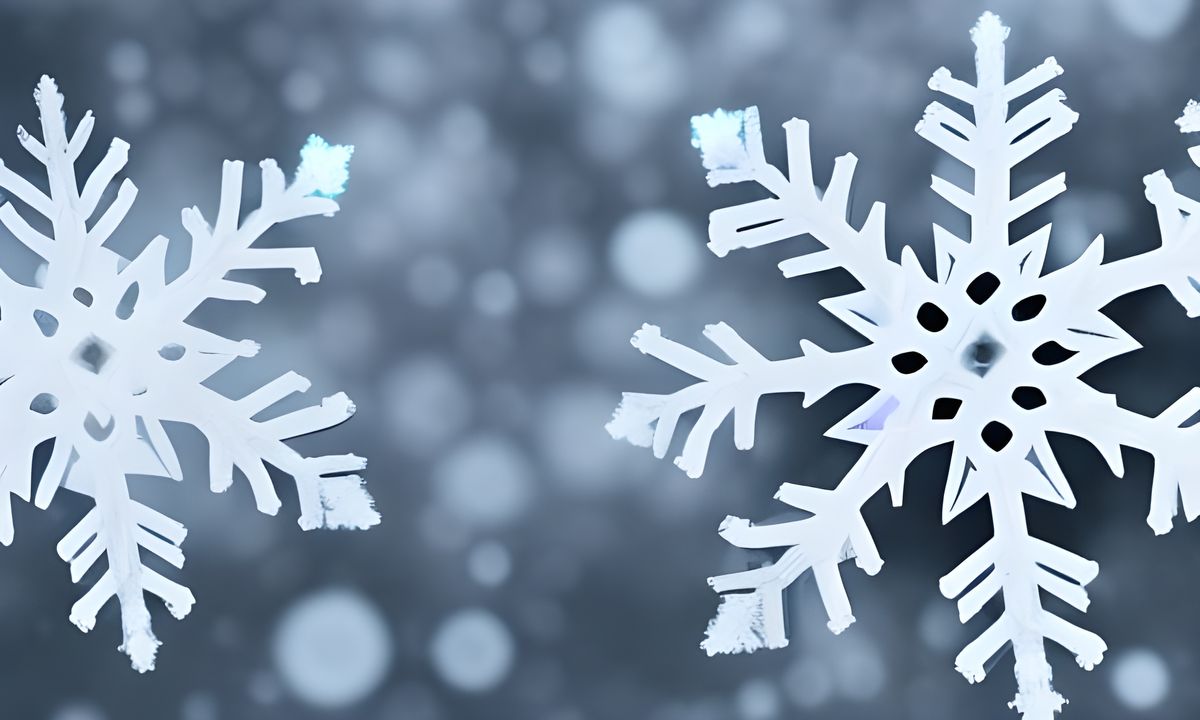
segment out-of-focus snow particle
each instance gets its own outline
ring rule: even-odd
[[[325,87],[319,76],[309,70],[295,70],[287,75],[282,85],[281,92],[284,102],[290,110],[297,112],[310,112],[316,109],[321,103],[325,95]]]
[[[459,17],[462,12],[462,0],[362,0],[361,5],[371,15],[380,19],[401,19],[424,22],[430,22]]]
[[[554,388],[547,394],[537,415],[541,419],[537,426],[538,447],[555,483],[574,491],[589,493],[616,491],[622,487],[620,478],[628,474],[617,471],[622,454],[613,452],[608,435],[595,430],[598,423],[611,415],[611,393],[598,385],[590,384],[568,383]]]
[[[535,301],[549,305],[560,305],[576,298],[585,288],[592,274],[594,262],[584,240],[573,228],[552,228],[535,233],[532,239],[519,250],[518,269],[524,290]]]
[[[413,455],[427,456],[439,451],[446,442],[460,433],[470,419],[473,409],[472,397],[464,381],[448,360],[437,356],[425,355],[406,360],[388,372],[382,381],[381,393],[390,423],[390,434],[401,449]]]
[[[917,628],[919,636],[925,646],[935,651],[947,651],[960,645],[963,629],[953,605],[939,598],[929,602],[920,615]]]
[[[543,85],[552,85],[560,82],[566,73],[567,65],[567,57],[561,43],[551,38],[541,38],[529,44],[524,53],[523,60],[526,72],[536,82]]]
[[[509,675],[515,659],[515,645],[508,627],[492,613],[484,609],[472,608],[459,611],[442,622],[435,632],[430,648],[433,667],[441,679],[450,687],[463,693],[481,693],[494,689]]]
[[[483,435],[468,440],[448,453],[432,471],[433,494],[439,505],[471,525],[486,528],[501,526],[514,520],[525,511],[533,496],[532,469],[520,450],[510,441],[497,436]]]
[[[849,638],[834,650],[834,672],[837,686],[842,696],[854,701],[863,702],[873,699],[883,690],[887,679],[887,670],[880,651],[874,642],[859,636]]]
[[[1137,711],[1146,711],[1159,705],[1168,695],[1170,688],[1170,675],[1168,667],[1159,654],[1147,649],[1131,649],[1114,658],[1110,678],[1111,691],[1125,707]]]
[[[299,600],[287,610],[277,626],[273,642],[273,655],[276,668],[290,692],[302,702],[324,709],[344,708],[364,699],[377,689],[389,672],[393,653],[390,627],[375,605],[360,593],[351,589],[334,588],[315,592]]]
[[[305,179],[311,182],[315,188],[314,194],[334,199],[345,191],[349,176],[349,163],[354,150],[354,145],[331,145],[317,134],[311,134],[300,152],[301,161],[296,173],[297,180]]]
[[[408,273],[408,288],[411,295],[416,302],[427,307],[440,307],[451,301],[458,292],[462,284],[461,274],[456,266],[448,259],[439,255],[429,255],[417,259],[410,265]]]
[[[123,83],[137,83],[142,81],[146,78],[149,67],[149,59],[145,47],[139,42],[132,40],[123,40],[114,44],[110,49],[107,56],[107,69],[113,79]]]
[[[828,663],[819,661],[814,656],[804,656],[793,664],[785,671],[782,683],[785,693],[793,704],[802,709],[813,709],[826,703],[831,699],[834,692],[834,679]]]
[[[529,37],[541,31],[546,24],[548,17],[548,11],[545,3],[540,0],[509,0],[504,7],[502,16],[504,24],[511,33],[519,37]]]
[[[447,109],[440,118],[437,129],[441,146],[455,154],[469,156],[486,148],[491,130],[487,117],[474,105],[462,103]]]
[[[179,104],[191,102],[197,97],[203,84],[201,72],[195,60],[185,53],[171,54],[155,65],[157,91],[167,101]]]
[[[251,699],[260,705],[269,706],[278,704],[282,697],[282,690],[278,677],[272,672],[261,670],[252,674],[249,679],[248,692]]]
[[[473,283],[472,290],[473,301],[478,311],[488,316],[501,317],[511,315],[517,307],[518,299],[517,287],[510,274],[500,269],[492,269],[480,274]]]
[[[217,701],[211,693],[205,692],[192,692],[184,698],[181,708],[180,715],[180,720],[219,720],[219,711]]]
[[[57,708],[50,717],[50,720],[107,720],[107,715],[99,708],[89,703],[74,702]]]
[[[580,52],[579,63],[585,81],[601,98],[613,104],[637,113],[651,113],[668,106],[678,98],[684,89],[688,78],[684,59],[676,41],[664,28],[658,16],[647,6],[630,2],[599,5],[588,20],[579,43]]]
[[[772,682],[760,678],[750,680],[742,684],[737,691],[735,703],[739,717],[743,720],[769,720],[778,716],[780,711],[780,702],[779,691]]]
[[[373,105],[363,107],[347,108],[335,125],[331,125],[330,134],[336,132],[338,137],[353,138],[361,153],[355,160],[356,177],[367,176],[377,187],[395,187],[397,193],[404,188],[403,178],[397,177],[396,168],[409,166],[415,162],[414,156],[417,150],[413,129],[394,112]]]
[[[1109,0],[1108,5],[1119,24],[1136,37],[1145,40],[1159,40],[1171,35],[1181,26],[1192,8],[1192,0]]]
[[[367,86],[383,99],[409,106],[419,105],[427,99],[433,80],[428,60],[419,48],[409,43],[397,40],[387,40],[371,43],[365,48],[361,63],[363,78]]]
[[[789,38],[789,20],[781,5],[773,0],[743,0],[735,3],[722,3],[714,16],[713,27],[719,35],[719,41],[723,50],[720,55],[722,62],[744,67],[781,48]]]
[[[627,287],[646,296],[655,297],[667,297],[685,290],[695,281],[701,270],[700,249],[703,244],[690,224],[674,213],[662,210],[645,210],[628,217],[617,227],[610,244],[610,264],[615,275]]]
[[[508,577],[511,571],[512,563],[511,556],[504,544],[494,541],[485,541],[474,546],[469,553],[467,560],[468,573],[475,582],[486,587],[496,587],[502,584]]]
[[[128,128],[141,128],[146,126],[153,120],[156,110],[154,96],[141,86],[136,86],[123,89],[117,93],[114,109],[117,120],[124,126]]]

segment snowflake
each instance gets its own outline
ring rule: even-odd
[[[109,185],[127,162],[128,144],[116,138],[80,190],[74,168],[95,123],[89,111],[68,137],[62,98],[53,79],[43,76],[33,96],[41,113],[42,141],[18,127],[19,143],[47,169],[48,194],[0,163],[0,186],[37,216],[41,231],[8,201],[0,207],[0,222],[42,262],[31,284],[22,283],[10,267],[0,274],[0,342],[11,350],[0,361],[0,393],[5,443],[0,460],[0,542],[11,544],[14,532],[9,494],[29,500],[34,479],[33,454],[38,445],[53,439],[53,449],[38,482],[34,502],[41,509],[49,506],[60,486],[92,498],[95,505],[57,546],[76,583],[105,555],[108,568],[72,608],[69,618],[85,633],[94,626],[98,610],[115,595],[121,608],[124,650],[138,671],[152,670],[159,642],[153,634],[145,594],[157,595],[176,618],[186,616],[195,601],[190,591],[143,563],[143,551],[181,569],[184,526],[130,497],[127,476],[140,474],[181,479],[181,466],[163,423],[189,423],[208,437],[211,489],[220,493],[231,486],[235,466],[248,479],[258,510],[273,515],[280,507],[267,464],[295,478],[303,528],[370,527],[380,519],[357,473],[366,461],[354,455],[303,457],[283,441],[343,423],[355,407],[342,392],[324,399],[321,405],[261,418],[279,400],[310,387],[306,379],[291,371],[240,399],[229,399],[202,383],[237,358],[255,356],[259,345],[249,340],[233,341],[185,322],[206,299],[259,302],[266,293],[249,282],[225,277],[233,270],[291,267],[303,284],[319,280],[320,266],[313,248],[253,248],[259,237],[276,223],[317,214],[331,215],[339,208],[331,198],[343,189],[351,147],[330,146],[314,135],[304,150],[295,180],[289,186],[274,160],[262,161],[262,206],[240,219],[243,163],[225,161],[217,221],[210,227],[196,207],[182,210],[182,223],[192,239],[187,270],[169,280],[164,266],[168,240],[158,235],[131,261],[104,246],[133,204],[137,188],[125,178],[106,209],[93,219]]]
[[[694,478],[702,473],[712,435],[732,413],[736,448],[751,448],[758,398],[769,393],[801,393],[807,407],[836,387],[861,383],[878,391],[825,435],[866,446],[834,491],[784,483],[775,498],[812,515],[798,521],[763,525],[728,516],[718,532],[737,548],[783,548],[775,564],[709,579],[723,600],[701,646],[711,655],[786,647],[782,591],[811,568],[834,634],[854,622],[838,565],[847,558],[872,575],[883,565],[860,508],[886,484],[899,506],[906,466],[928,448],[950,443],[952,451],[943,504],[944,523],[986,497],[995,535],[940,581],[941,592],[957,602],[964,624],[996,596],[1003,598],[1003,613],[956,657],[957,668],[972,683],[983,679],[988,661],[1011,642],[1018,690],[1012,705],[1026,717],[1049,720],[1065,701],[1052,687],[1046,640],[1065,646],[1089,670],[1107,649],[1102,639],[1043,608],[1043,592],[1084,612],[1089,602],[1084,586],[1097,575],[1097,564],[1029,534],[1023,495],[1071,508],[1076,501],[1047,441],[1049,431],[1079,436],[1096,447],[1116,475],[1122,475],[1122,445],[1143,449],[1156,458],[1149,523],[1158,534],[1169,530],[1181,495],[1188,520],[1200,512],[1200,486],[1188,472],[1199,428],[1191,428],[1200,406],[1200,389],[1193,389],[1154,419],[1124,409],[1080,379],[1082,372],[1140,345],[1100,311],[1114,299],[1143,288],[1164,284],[1192,317],[1200,313],[1200,271],[1194,246],[1196,201],[1178,195],[1162,171],[1146,177],[1146,196],[1158,208],[1162,247],[1105,265],[1100,236],[1072,265],[1042,275],[1050,225],[1010,244],[1009,224],[1065,190],[1063,173],[1011,198],[1011,168],[1071,129],[1077,117],[1053,89],[1010,113],[1010,104],[1062,74],[1053,57],[1008,83],[1003,72],[1007,28],[986,12],[972,31],[977,77],[974,87],[937,69],[928,86],[974,109],[973,122],[938,101],[930,105],[915,131],[974,170],[974,189],[963,189],[935,175],[931,189],[971,218],[969,243],[935,225],[936,279],[928,277],[911,248],[905,247],[897,264],[885,255],[883,204],[875,204],[860,230],[846,220],[855,156],[838,157],[824,192],[812,180],[807,122],[795,119],[786,123],[788,175],[764,160],[757,108],[694,118],[694,144],[701,150],[711,186],[754,179],[773,196],[711,213],[709,247],[717,256],[810,233],[824,248],[779,263],[787,278],[841,267],[851,273],[864,289],[820,304],[870,342],[860,348],[834,353],[802,340],[800,357],[769,361],[724,323],[708,326],[704,333],[732,362],[726,364],[663,337],[657,327],[646,325],[632,338],[634,347],[699,379],[697,383],[669,395],[626,393],[607,430],[664,457],[683,413],[702,408],[675,463]],[[1200,110],[1193,103],[1178,123],[1185,132],[1200,129]]]

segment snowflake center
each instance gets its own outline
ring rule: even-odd
[[[78,344],[71,358],[80,366],[92,373],[99,375],[105,366],[113,356],[113,347],[94,335],[89,335]]]
[[[985,377],[999,361],[1005,352],[1005,347],[989,334],[983,333],[965,347],[961,355],[961,361],[964,368],[980,377]]]

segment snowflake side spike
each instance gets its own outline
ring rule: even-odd
[[[1146,196],[1158,209],[1162,247],[1105,265],[1100,237],[1072,264],[1043,276],[1050,226],[1013,241],[1009,224],[1065,191],[1065,174],[1056,175],[1013,198],[1011,169],[1069,131],[1078,117],[1053,88],[1010,115],[1009,106],[1062,74],[1053,57],[1010,82],[1004,75],[1004,44],[1009,30],[986,12],[972,31],[977,79],[974,86],[939,68],[928,85],[972,108],[971,120],[937,101],[928,107],[915,132],[973,169],[974,185],[969,190],[934,176],[931,189],[970,217],[970,238],[962,239],[935,224],[935,277],[929,278],[912,250],[905,247],[897,264],[885,252],[882,204],[877,204],[857,231],[845,220],[854,156],[839,157],[824,193],[813,185],[806,122],[786,122],[788,176],[765,160],[757,108],[693,117],[693,143],[701,152],[710,185],[755,180],[772,196],[711,213],[709,248],[719,256],[809,233],[825,247],[780,263],[786,277],[843,267],[863,289],[820,304],[868,340],[861,348],[831,354],[804,340],[800,357],[776,361],[765,358],[722,322],[704,332],[732,361],[727,364],[667,339],[649,324],[634,336],[633,346],[695,377],[698,382],[669,395],[626,393],[607,430],[664,458],[683,414],[701,409],[675,463],[694,477],[702,473],[712,435],[732,413],[736,448],[750,449],[758,397],[768,393],[801,393],[806,407],[840,385],[868,385],[878,391],[825,434],[865,446],[860,458],[832,491],[785,483],[775,498],[811,514],[806,519],[767,526],[727,517],[718,532],[738,548],[782,548],[780,560],[764,567],[709,579],[722,601],[701,646],[711,655],[785,647],[783,590],[811,569],[835,634],[855,621],[838,566],[849,558],[871,575],[883,562],[861,514],[862,505],[886,485],[899,506],[906,467],[923,451],[948,442],[952,447],[943,500],[943,523],[986,498],[995,535],[941,580],[940,590],[957,604],[964,623],[997,596],[1004,607],[1001,615],[957,656],[956,667],[972,682],[982,680],[990,660],[1011,643],[1018,689],[1012,705],[1028,720],[1051,720],[1066,702],[1054,689],[1045,647],[1048,640],[1069,649],[1083,668],[1093,668],[1107,650],[1103,639],[1042,607],[1044,593],[1085,612],[1089,601],[1084,587],[1098,574],[1098,564],[1031,535],[1025,518],[1025,495],[1072,509],[1076,498],[1047,441],[1051,431],[1074,435],[1094,444],[1117,476],[1123,474],[1122,446],[1141,448],[1156,458],[1149,521],[1156,532],[1169,530],[1180,501],[1189,520],[1200,514],[1200,481],[1189,471],[1188,452],[1200,438],[1200,389],[1194,389],[1155,418],[1132,413],[1078,378],[1091,367],[1140,346],[1101,310],[1116,297],[1161,284],[1193,315],[1200,314],[1200,203],[1177,194],[1162,172],[1146,177]],[[1200,129],[1200,106],[1192,103],[1178,123],[1185,132]]]
[[[352,416],[355,407],[342,392],[324,399],[321,404],[265,419],[258,417],[285,397],[308,389],[308,381],[292,371],[240,399],[229,399],[202,383],[237,358],[256,355],[259,345],[249,340],[233,341],[185,322],[207,298],[259,302],[266,293],[254,284],[226,277],[234,269],[290,268],[303,283],[319,280],[320,266],[313,248],[254,248],[255,241],[276,223],[313,215],[331,215],[339,209],[333,198],[344,189],[351,147],[330,145],[314,135],[306,146],[295,179],[289,184],[273,160],[262,162],[262,205],[241,218],[242,162],[225,162],[217,218],[211,227],[196,207],[182,211],[183,225],[192,238],[187,270],[171,281],[165,276],[166,237],[157,236],[130,262],[104,246],[127,213],[138,191],[126,178],[108,207],[95,218],[105,191],[126,164],[129,144],[116,138],[80,190],[74,166],[95,125],[89,111],[68,138],[62,97],[52,79],[43,76],[34,95],[41,117],[42,140],[18,127],[18,141],[47,170],[48,194],[0,163],[0,187],[50,224],[51,236],[34,228],[10,201],[0,206],[0,223],[45,262],[31,286],[0,272],[0,336],[6,347],[21,349],[0,360],[0,431],[7,440],[0,452],[0,541],[7,545],[14,539],[9,494],[47,508],[61,487],[93,498],[95,505],[57,547],[76,583],[104,557],[107,568],[71,609],[70,618],[85,633],[94,626],[99,609],[114,596],[120,604],[124,639],[121,647],[138,671],[152,670],[159,642],[152,631],[145,593],[159,596],[177,619],[186,615],[195,601],[190,591],[143,564],[143,551],[181,568],[184,526],[131,498],[126,476],[136,474],[182,479],[182,469],[163,423],[191,423],[209,439],[211,488],[219,493],[231,486],[235,466],[248,479],[259,510],[273,515],[281,507],[266,466],[274,466],[297,482],[301,528],[367,528],[380,520],[358,474],[366,460],[353,455],[305,458],[284,441],[337,425]],[[53,439],[53,452],[39,479],[32,476],[32,453],[37,444]]]

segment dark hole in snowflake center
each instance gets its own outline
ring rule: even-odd
[[[962,400],[956,398],[942,397],[935,400],[932,409],[932,419],[937,420],[951,420],[955,418],[962,404]]]
[[[78,345],[73,355],[75,362],[85,369],[95,374],[99,374],[111,359],[113,354],[113,348],[107,343],[95,336],[89,336]]]
[[[981,433],[981,438],[986,445],[994,451],[998,452],[1002,450],[1006,447],[1013,436],[1012,430],[1002,423],[995,421],[990,421],[983,429]]]
[[[963,367],[983,378],[996,364],[1005,352],[1004,347],[993,338],[985,334],[967,346],[962,355],[961,359]]]

